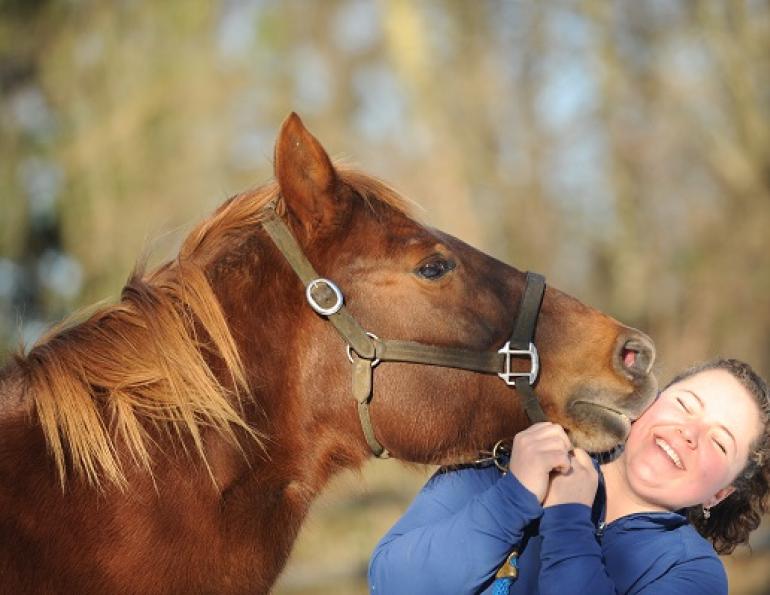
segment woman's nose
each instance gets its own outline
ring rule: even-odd
[[[687,444],[694,449],[697,444],[697,429],[690,423],[686,423],[678,426],[678,431]]]

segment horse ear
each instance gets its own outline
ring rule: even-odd
[[[335,197],[337,185],[337,176],[330,159],[320,142],[306,129],[298,115],[292,112],[282,124],[275,147],[274,164],[274,173],[287,208],[299,220],[306,239],[310,239],[335,220],[338,207]]]

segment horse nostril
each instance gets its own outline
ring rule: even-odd
[[[651,340],[641,334],[626,339],[621,344],[617,355],[621,368],[635,375],[646,375],[650,373],[655,356],[655,350]]]
[[[622,354],[623,363],[625,367],[633,367],[637,359],[638,352],[635,350],[627,347],[623,347]]]

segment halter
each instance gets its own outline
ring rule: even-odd
[[[352,365],[352,393],[358,404],[358,413],[365,438],[373,454],[380,458],[388,458],[390,454],[375,437],[369,410],[373,394],[373,368],[381,362],[415,363],[461,369],[490,374],[496,374],[509,386],[514,387],[522,399],[524,408],[531,423],[547,420],[532,387],[538,377],[539,367],[538,352],[534,344],[534,332],[545,289],[545,278],[539,274],[528,272],[518,313],[510,339],[498,351],[474,351],[456,348],[448,348],[401,340],[384,340],[364,330],[346,309],[342,292],[332,281],[319,276],[305,256],[289,228],[275,211],[275,205],[267,207],[268,215],[262,223],[263,227],[305,286],[305,298],[313,310],[331,322],[347,344],[347,353]],[[511,358],[525,356],[530,358],[530,370],[525,372],[511,371]]]

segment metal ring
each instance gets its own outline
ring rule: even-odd
[[[500,459],[507,454],[510,455],[511,449],[507,445],[507,439],[500,439],[494,446],[492,450],[492,458],[495,465],[501,472],[506,473],[508,470],[508,466],[503,463]]]
[[[352,365],[353,362],[352,349],[349,343],[346,347],[347,356]],[[372,368],[380,363],[380,358],[375,359],[370,361],[370,365]],[[366,332],[366,335],[375,340],[379,340],[379,337],[373,333],[369,332]]]
[[[309,282],[306,288],[306,298],[310,306],[320,315],[329,316],[337,313],[342,308],[343,302],[343,296],[341,290],[330,280],[323,278],[317,278]],[[335,303],[329,307],[325,307],[318,303],[312,294],[312,291],[323,283],[331,289],[335,296]]]

